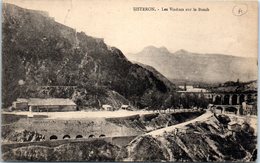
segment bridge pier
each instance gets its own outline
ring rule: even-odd
[[[240,99],[239,101],[240,97],[239,94],[238,96],[237,94],[237,104],[240,104]]]
[[[216,110],[221,110],[221,113],[233,112],[237,114],[238,115],[239,115],[239,111],[240,105],[215,105],[215,109],[214,109],[216,113]],[[228,107],[230,110],[227,111]]]
[[[229,95],[229,105],[232,105],[232,99],[233,95]]]
[[[223,93],[217,94],[213,93],[215,94],[209,94],[208,98],[209,97],[211,98],[213,103],[219,105],[239,105],[243,102],[245,101],[254,99],[254,101],[257,97],[257,94],[231,94],[233,93],[227,94]]]

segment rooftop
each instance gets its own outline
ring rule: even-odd
[[[29,98],[28,101],[28,105],[35,106],[39,106],[54,105],[60,105],[69,106],[73,106],[77,105],[70,99],[60,98],[49,98],[45,99],[41,98]]]
[[[109,105],[102,105],[103,108],[111,108],[113,106]]]
[[[209,91],[203,88],[196,88],[192,86],[186,86],[186,90],[180,91],[177,92],[207,92]],[[185,89],[185,86],[179,86],[179,88],[184,89]]]

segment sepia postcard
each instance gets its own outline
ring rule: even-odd
[[[2,83],[1,136],[1,161],[53,162],[84,162],[134,162],[138,161],[147,162],[255,162],[257,158],[257,91],[258,67],[258,1],[230,1],[142,0],[2,0],[2,47],[1,51],[2,63],[1,79]]]

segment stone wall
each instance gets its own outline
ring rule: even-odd
[[[63,139],[64,135],[69,135],[71,139],[75,139],[77,135],[81,135],[83,138],[87,138],[91,135],[94,135],[95,139],[102,135],[106,137],[124,136],[135,135],[137,135],[143,133],[132,128],[128,128],[124,126],[119,126],[115,124],[106,121],[106,120],[102,119],[86,120],[82,119],[78,120],[61,120],[57,119],[57,120],[42,118],[27,118],[25,119],[20,119],[15,125],[15,130],[19,131],[24,130],[34,131],[41,134],[45,136],[45,140],[49,140],[52,135],[56,135],[58,139]]]

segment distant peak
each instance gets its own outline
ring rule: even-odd
[[[181,49],[177,51],[173,54],[178,54],[176,55],[181,54],[189,53],[189,52],[183,49]]]
[[[157,49],[157,47],[150,45],[151,46],[147,46],[142,50],[144,50]]]
[[[181,49],[176,52],[186,53],[189,51],[182,49]]]
[[[169,53],[169,50],[165,47],[163,46],[158,49],[162,52]]]
[[[170,53],[167,48],[163,46],[159,48],[158,48],[154,46],[148,46],[144,48],[143,51],[144,52],[155,52],[166,53]]]

